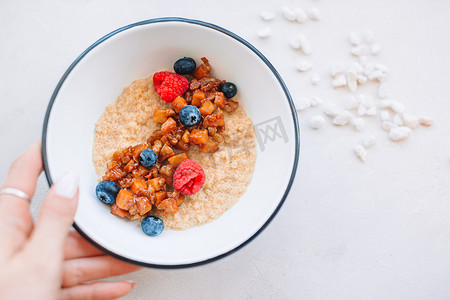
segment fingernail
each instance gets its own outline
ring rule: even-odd
[[[77,191],[79,183],[79,175],[73,172],[68,172],[57,180],[55,184],[54,190],[55,194],[62,197],[69,198],[73,198],[75,195]]]
[[[128,280],[127,282],[130,284],[132,289],[134,289],[136,285],[136,282],[134,281]]]

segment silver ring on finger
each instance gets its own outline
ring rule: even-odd
[[[24,199],[28,201],[31,201],[31,197],[27,194],[21,190],[15,188],[7,187],[8,188],[4,188],[0,189],[0,195],[11,195],[16,196],[20,198]]]

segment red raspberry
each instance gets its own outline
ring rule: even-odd
[[[171,72],[158,72],[153,75],[153,81],[156,93],[160,96],[163,101],[170,103],[178,96],[180,96],[186,92],[189,86],[189,82],[184,76]]]
[[[175,172],[173,176],[173,184],[174,188],[180,192],[185,195],[191,195],[198,192],[204,184],[205,180],[205,174],[202,168],[198,163],[192,160],[188,159],[182,162],[178,167]]]

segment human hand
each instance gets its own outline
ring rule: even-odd
[[[29,201],[23,197],[11,194],[0,194],[0,246],[0,299],[111,299],[127,295],[136,284],[130,281],[85,283],[91,281],[136,271],[139,267],[117,260],[105,254],[90,244],[77,233],[70,230],[76,210],[78,195],[78,179],[76,175],[69,173],[58,180],[50,189],[42,205],[36,224],[34,224],[29,210]],[[2,188],[14,188],[21,191],[30,196],[34,195],[37,179],[43,168],[40,147],[40,142],[36,142],[12,164]]]

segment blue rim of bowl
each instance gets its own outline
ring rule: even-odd
[[[121,32],[138,26],[164,22],[180,22],[198,25],[216,30],[237,40],[254,52],[269,68],[274,74],[281,86],[289,103],[294,123],[295,133],[295,155],[293,167],[288,185],[283,196],[278,205],[272,214],[261,227],[260,229],[249,238],[233,249],[225,253],[202,261],[186,264],[164,265],[147,263],[131,259],[117,254],[99,244],[92,239],[74,222],[73,226],[79,233],[83,237],[96,247],[106,253],[123,261],[142,266],[165,269],[174,269],[185,268],[203,265],[212,262],[216,261],[233,253],[247,245],[255,238],[266,228],[276,215],[285,201],[292,186],[296,173],[298,164],[300,148],[300,132],[298,120],[294,104],[291,96],[286,85],[277,71],[264,55],[251,44],[239,36],[223,28],[213,24],[198,20],[175,17],[165,17],[146,20],[134,23],[120,28],[109,33],[98,40],[77,57],[65,72],[59,81],[50,99],[45,116],[43,127],[42,140],[42,152],[45,174],[50,187],[53,183],[49,169],[47,157],[46,142],[48,123],[52,107],[60,89],[71,72],[82,59],[87,54],[95,47],[111,37]]]

